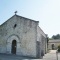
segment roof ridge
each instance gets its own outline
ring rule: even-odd
[[[16,14],[16,16],[20,17],[31,20],[32,21],[38,22],[39,24],[39,21],[36,21],[32,19],[25,17],[21,16]]]

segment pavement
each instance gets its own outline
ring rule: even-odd
[[[49,53],[45,54],[46,55],[42,58],[44,59],[34,59],[27,57],[23,57],[15,55],[12,55],[0,54],[0,60],[56,60],[60,60],[60,53],[56,54],[56,51],[58,50],[50,50]],[[23,58],[24,58],[25,59],[23,59]],[[26,59],[26,58],[27,58],[28,59]]]
[[[29,57],[17,55],[12,54],[14,55],[10,54],[0,54],[0,60],[21,60],[30,59],[34,59],[33,57]]]
[[[56,55],[57,50],[50,50],[50,52],[46,54],[45,55],[42,60],[57,60],[57,53]]]
[[[60,53],[56,54],[57,50],[50,50],[49,53],[45,54],[46,55],[42,58],[44,59],[30,59],[31,60],[57,60],[57,56],[58,58],[58,60],[60,60]],[[29,59],[28,59],[28,60],[29,60]]]

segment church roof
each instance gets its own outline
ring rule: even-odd
[[[15,14],[15,15],[14,15],[7,20],[2,24],[0,26],[2,25],[10,19],[14,17],[15,16],[18,18],[18,17],[23,18],[27,20],[29,20],[39,23],[39,21],[36,21],[25,17],[21,16]]]
[[[18,17],[30,20],[35,22],[39,22],[40,21],[36,21],[32,19],[27,18],[22,16],[16,15]]]

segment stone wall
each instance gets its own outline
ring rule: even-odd
[[[60,44],[60,42],[52,42],[48,44],[48,49],[51,50],[52,50],[52,46],[54,43],[54,49],[58,49],[58,47]]]
[[[16,49],[16,54],[26,56],[36,57],[36,47],[37,33],[37,27],[38,23],[37,22],[23,17],[14,15],[14,16],[9,19],[4,23],[0,26],[0,53],[6,53],[11,54],[12,41],[15,40],[17,41],[17,49],[16,47],[17,51]]]
[[[38,25],[37,27],[37,41],[41,42],[40,43],[40,57],[42,57],[47,51],[47,44],[46,35]]]

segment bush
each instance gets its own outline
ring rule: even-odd
[[[60,52],[60,44],[58,47],[58,52]]]

